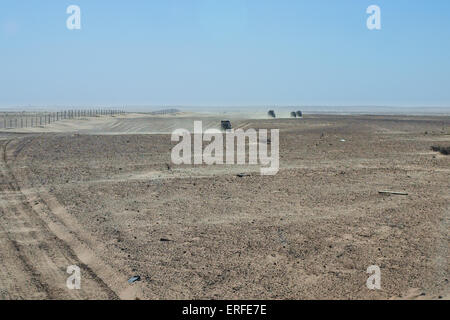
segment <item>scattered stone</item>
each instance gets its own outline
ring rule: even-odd
[[[379,194],[383,194],[396,195],[401,195],[406,196],[409,194],[404,192],[388,191],[379,191]]]
[[[138,281],[141,281],[141,277],[137,275],[138,276],[135,276],[131,277],[128,281],[129,284],[131,284]]]
[[[439,152],[444,155],[450,155],[450,146],[448,147],[437,146],[433,146],[432,145],[431,150],[435,152]]]
[[[251,175],[249,174],[241,173],[236,176],[242,178],[244,177],[248,177]]]

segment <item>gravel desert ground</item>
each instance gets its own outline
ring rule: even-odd
[[[216,115],[187,114],[155,116],[134,114],[62,121],[40,128],[0,131],[0,299],[449,299],[450,156],[431,151],[431,146],[450,146],[450,117],[341,115],[306,115],[304,119],[266,119],[262,116]],[[169,134],[176,128],[191,129],[194,119],[201,119],[205,128],[219,128],[223,116],[231,120],[235,128],[280,129],[280,171],[275,176],[261,176],[258,167],[237,165],[172,165],[170,156],[173,145]],[[381,270],[381,290],[370,290],[366,287],[367,267],[377,264]],[[74,264],[81,268],[81,290],[68,290],[66,268]],[[380,195],[381,190],[402,191],[408,195]],[[138,274],[142,280],[131,284],[126,280]],[[237,177],[240,172],[247,172],[249,176]]]

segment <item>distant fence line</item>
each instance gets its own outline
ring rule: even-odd
[[[104,115],[116,115],[126,113],[122,110],[102,109],[85,109],[81,110],[68,110],[52,112],[21,113],[16,113],[12,112],[8,113],[2,113],[2,119],[0,121],[0,129],[12,129],[34,127],[42,127],[55,122],[68,119],[76,119],[88,117],[94,117]]]

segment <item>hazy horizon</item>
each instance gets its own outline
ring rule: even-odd
[[[82,109],[119,109],[128,112],[148,112],[173,108],[181,111],[190,112],[234,113],[257,112],[266,112],[270,109],[278,110],[280,112],[287,112],[300,110],[307,114],[319,113],[344,114],[375,114],[426,115],[450,115],[450,107],[430,106],[414,106],[410,107],[406,106],[347,106],[293,105],[275,105],[253,106],[200,106],[166,105],[117,106],[109,105],[75,106],[31,106],[9,107],[0,107],[0,112],[34,112],[46,111],[50,112],[59,110]]]

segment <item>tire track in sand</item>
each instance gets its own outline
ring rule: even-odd
[[[108,287],[76,253],[61,234],[71,230],[58,230],[50,225],[42,217],[33,207],[41,201],[37,198],[29,198],[22,192],[8,163],[8,146],[12,140],[0,142],[0,171],[0,257],[2,264],[0,275],[0,297],[8,299],[112,299],[117,298],[115,292]],[[66,268],[71,265],[78,265],[81,269],[81,290],[69,290],[66,286],[67,277]]]

